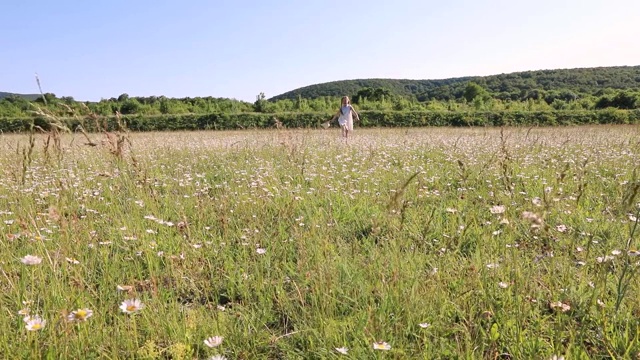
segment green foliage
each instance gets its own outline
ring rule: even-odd
[[[476,83],[474,82],[469,82],[466,86],[463,95],[467,102],[471,103],[478,98],[481,102],[489,97],[489,96],[485,89]]]
[[[261,92],[253,103],[231,99],[207,97],[168,98],[164,96],[132,97],[124,93],[115,98],[103,99],[97,102],[79,102],[68,96],[57,98],[55,94],[47,93],[34,99],[10,94],[0,98],[0,119],[35,117],[36,110],[43,109],[50,114],[61,117],[83,117],[93,114],[100,116],[112,116],[119,112],[126,115],[206,115],[224,113],[236,118],[239,113],[279,114],[284,113],[329,113],[337,111],[342,95],[351,96],[358,111],[441,111],[456,112],[549,111],[557,110],[568,111],[597,110],[609,108],[628,110],[640,108],[640,66],[589,69],[553,70],[505,74],[486,77],[460,78],[440,80],[388,80],[378,79],[342,81],[310,86],[269,99]]]
[[[2,99],[12,97],[20,98],[31,101],[41,97],[41,95],[39,94],[18,94],[6,92],[0,92],[0,99]]]
[[[393,96],[390,90],[385,88],[373,88],[367,87],[358,91],[353,97],[352,102],[355,104],[359,104],[364,101],[383,102],[386,100],[392,100]]]
[[[415,110],[397,111],[389,109],[379,110],[364,110],[359,112],[361,118],[360,127],[410,127],[433,126],[542,126],[598,124],[635,124],[640,122],[640,110],[623,110],[612,108],[597,111],[579,110],[555,110],[549,106],[549,110],[541,111],[514,110],[492,111],[435,111]],[[275,126],[275,117],[287,128],[315,128],[332,117],[333,112],[313,112],[299,113],[295,112],[273,113],[231,113],[218,112],[209,114],[125,115],[121,117],[129,130],[136,131],[219,130],[271,128]],[[12,118],[0,120],[0,132],[17,132],[28,131],[32,123],[46,130],[49,126],[45,118]],[[79,124],[88,131],[96,131],[100,129],[90,117],[82,118],[77,117],[61,119],[72,130],[78,129]],[[104,126],[111,131],[118,128],[115,115],[99,120],[100,127]],[[404,100],[391,105],[394,107],[411,108],[411,103]]]
[[[605,95],[599,98],[595,104],[595,109],[601,109],[609,107],[614,107],[620,109],[635,109],[640,107],[640,94],[634,93],[627,91],[617,92],[614,96]]]
[[[313,98],[327,96],[336,97],[346,95],[354,96],[361,90],[367,88],[379,88],[388,89],[392,95],[415,98],[421,101],[461,99],[468,82],[474,82],[486,89],[492,97],[504,100],[525,100],[532,97],[549,96],[548,103],[552,103],[554,99],[558,97],[566,101],[572,101],[585,96],[593,95],[600,90],[608,88],[613,89],[632,89],[636,91],[640,89],[640,66],[569,69],[530,71],[481,77],[465,77],[436,80],[363,79],[338,81],[308,86],[290,91],[272,98],[271,100],[294,99],[299,95],[305,98]]]

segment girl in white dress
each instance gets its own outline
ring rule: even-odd
[[[353,126],[354,116],[359,122],[359,116],[357,112],[353,108],[348,97],[344,96],[341,101],[341,106],[339,111],[334,116],[331,120],[333,121],[337,118],[342,131],[342,135],[346,140],[349,136],[349,135],[353,130]]]

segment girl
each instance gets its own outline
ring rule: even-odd
[[[330,121],[333,122],[337,117],[340,126],[342,130],[342,135],[345,139],[345,140],[349,138],[349,133],[353,131],[353,117],[354,115],[359,122],[359,116],[357,112],[353,108],[350,103],[349,97],[344,96],[341,101],[341,106],[339,111],[334,116]]]

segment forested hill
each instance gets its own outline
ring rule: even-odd
[[[41,96],[42,95],[36,94],[17,94],[5,92],[0,92],[0,99],[12,97],[17,97],[22,98],[28,100],[34,100]]]
[[[640,89],[640,66],[623,66],[619,67],[607,67],[549,70],[530,71],[479,77],[465,77],[435,80],[375,79],[344,80],[313,85],[293,90],[274,97],[269,100],[308,98],[306,99],[330,96],[355,95],[364,88],[381,88],[389,90],[392,95],[398,95],[408,97],[414,97],[421,101],[434,99],[441,100],[458,99],[462,97],[466,86],[469,81],[475,82],[491,93],[495,98],[512,99],[519,99],[528,92],[545,91],[560,91],[571,92],[577,95],[584,94],[594,95],[600,90],[608,88],[619,89]]]

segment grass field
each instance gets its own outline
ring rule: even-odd
[[[338,130],[150,133],[134,134],[116,150],[104,135],[90,135],[97,146],[86,146],[82,135],[62,135],[58,148],[39,134],[31,148],[27,135],[0,135],[0,231],[0,358],[101,359],[206,359],[210,357],[233,359],[544,359],[635,358],[640,351],[637,207],[640,182],[634,174],[640,163],[640,127],[603,127],[492,129],[430,129],[358,130],[347,146],[340,140]]]

